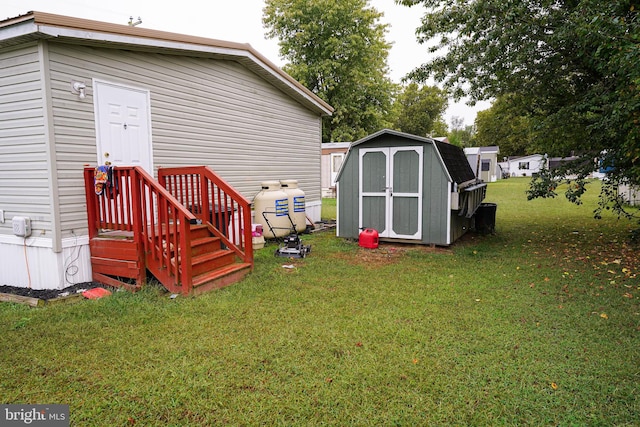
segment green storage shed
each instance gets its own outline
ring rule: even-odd
[[[371,228],[377,230],[381,241],[396,241],[446,246],[451,244],[473,226],[473,216],[486,195],[486,184],[476,178],[461,148],[444,142],[391,130],[385,129],[351,143],[337,178],[337,236],[347,238],[358,238],[362,229]]]

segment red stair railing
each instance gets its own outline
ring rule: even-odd
[[[94,183],[95,168],[86,167],[84,171],[86,200],[90,238],[112,235],[131,236],[145,252],[146,266],[166,288],[173,292],[189,293],[192,287],[192,269],[190,245],[190,224],[196,222],[196,216],[177,200],[149,174],[140,167],[114,167],[112,185],[101,195],[95,194]]]
[[[253,258],[250,202],[230,185],[209,168],[204,166],[187,166],[189,167],[163,168],[158,169],[158,181],[165,188],[184,206],[202,222],[207,224],[216,236],[221,238],[222,242],[230,249],[234,251],[244,262],[253,265]]]

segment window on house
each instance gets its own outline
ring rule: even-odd
[[[528,170],[529,168],[529,162],[519,162],[519,164],[518,166],[520,170]]]
[[[481,167],[481,171],[490,171],[490,165],[491,161],[489,160],[482,160]]]

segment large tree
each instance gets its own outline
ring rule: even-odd
[[[638,18],[638,2],[629,0],[481,0],[396,0],[405,5],[424,4],[426,12],[418,32],[420,41],[433,43],[429,49],[435,55],[434,59],[416,69],[410,76],[419,81],[434,77],[457,97],[468,96],[474,101],[513,94],[520,100],[523,113],[530,118],[542,145],[550,155],[563,155],[572,151],[582,154],[588,161],[581,164],[590,167],[594,158],[603,165],[612,167],[608,182],[627,180],[634,184],[640,184],[640,34]]]
[[[448,104],[448,100],[446,95],[443,91],[436,87],[428,86],[419,86],[417,83],[413,82],[403,87],[394,104],[395,116],[393,122],[395,129],[408,133],[420,136],[444,136],[446,131],[446,125],[444,122],[443,116]]]
[[[323,120],[323,141],[353,141],[388,125],[386,119],[390,111],[394,85],[387,76],[387,59],[390,46],[385,40],[387,26],[378,22],[383,15],[369,5],[367,0],[266,0],[263,17],[268,37],[279,39],[280,55],[289,62],[283,69],[335,108],[334,115]]]
[[[482,146],[500,145],[501,156],[511,156],[533,154],[539,151],[536,136],[529,117],[524,112],[513,100],[512,96],[507,95],[496,98],[490,108],[478,112],[475,120],[476,134],[476,142]]]

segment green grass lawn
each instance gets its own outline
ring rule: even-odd
[[[302,261],[273,257],[274,243],[257,252],[254,272],[242,283],[195,298],[171,298],[155,286],[135,294],[120,291],[105,299],[35,309],[8,303],[0,304],[0,393],[2,403],[69,403],[72,426],[237,425],[492,425],[572,425],[640,425],[640,266],[637,249],[627,242],[634,224],[613,218],[593,219],[598,183],[586,194],[584,206],[575,206],[563,199],[526,201],[527,179],[516,178],[488,184],[487,201],[497,203],[496,235],[468,235],[448,249],[384,244],[376,250],[365,250],[328,232],[302,236],[304,244],[312,244],[312,253]],[[335,218],[335,204],[327,203],[322,216]]]

